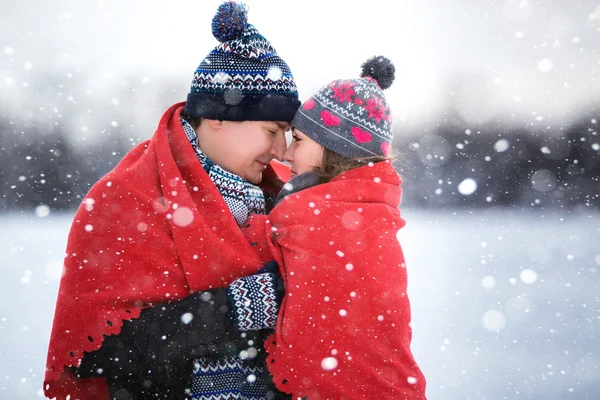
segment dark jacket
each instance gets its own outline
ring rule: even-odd
[[[99,350],[85,354],[79,367],[76,372],[81,378],[100,377],[107,377],[111,399],[129,399],[133,400],[152,399],[191,399],[191,384],[194,359],[201,357],[217,360],[238,355],[240,351],[248,349],[250,343],[258,352],[256,358],[243,361],[263,368],[266,374],[265,356],[263,348],[264,339],[273,331],[269,329],[242,333],[237,330],[231,312],[232,306],[224,287],[195,293],[177,302],[160,304],[142,311],[139,318],[125,322],[119,334],[105,337],[102,346]],[[267,399],[286,399],[291,398],[277,391],[269,379],[272,390],[268,391]]]
[[[237,329],[232,312],[233,306],[225,288],[218,288],[195,293],[179,301],[162,304],[143,310],[139,318],[125,321],[119,334],[106,337],[100,349],[91,353],[85,352],[79,368],[74,369],[77,375],[82,378],[107,377],[111,400],[182,399],[191,399],[193,360],[200,357],[218,360],[237,355],[251,345],[259,352],[255,358],[243,362],[263,368],[269,384],[268,399],[278,400],[291,399],[291,396],[277,390],[266,367],[266,355],[264,349],[264,341],[274,331],[270,329],[242,333]],[[317,184],[318,180],[315,174],[305,174],[299,176],[280,192],[273,203],[279,203],[286,196]]]

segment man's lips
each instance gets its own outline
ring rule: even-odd
[[[269,162],[265,162],[260,160],[257,160],[255,161],[262,165],[265,170],[269,164]]]

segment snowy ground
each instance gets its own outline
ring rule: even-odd
[[[440,212],[405,210],[404,215],[408,223],[401,236],[408,263],[410,293],[413,307],[414,353],[428,380],[428,400],[564,399],[600,400],[600,215],[588,215],[584,210],[573,213],[504,211]],[[32,214],[0,217],[0,256],[3,261],[0,272],[0,399],[32,399],[40,397],[47,346],[68,230],[72,215],[50,215],[43,218]]]

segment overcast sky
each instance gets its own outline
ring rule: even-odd
[[[290,66],[296,78],[302,100],[333,78],[350,78],[358,75],[360,64],[371,55],[382,54],[392,59],[397,68],[397,79],[387,93],[396,120],[411,124],[438,117],[451,101],[467,121],[483,121],[509,113],[519,122],[543,118],[548,124],[559,122],[600,99],[600,0],[567,1],[563,0],[405,0],[395,1],[373,0],[360,2],[313,0],[292,1],[248,0],[250,22],[270,41]],[[168,79],[177,85],[183,101],[196,66],[218,42],[211,35],[210,22],[221,0],[103,0],[22,1],[0,0],[0,101],[4,108],[40,100],[40,76],[50,69],[73,73],[84,71],[91,75],[88,96],[105,98],[120,78],[133,76],[148,87]]]

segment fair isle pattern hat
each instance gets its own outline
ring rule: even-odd
[[[305,134],[326,148],[345,157],[360,157],[387,156],[391,148],[393,136],[391,114],[383,90],[392,85],[395,75],[395,67],[388,58],[377,56],[368,60],[363,64],[361,78],[348,80],[336,80],[325,86],[303,103],[296,113],[291,125]]]
[[[267,39],[262,36],[254,26],[248,23],[246,6],[231,0],[220,5],[212,22],[212,33],[221,43],[211,51],[196,69],[186,103],[185,114],[195,118],[203,118],[234,121],[291,121],[300,104],[296,85],[289,67],[279,56]]]

